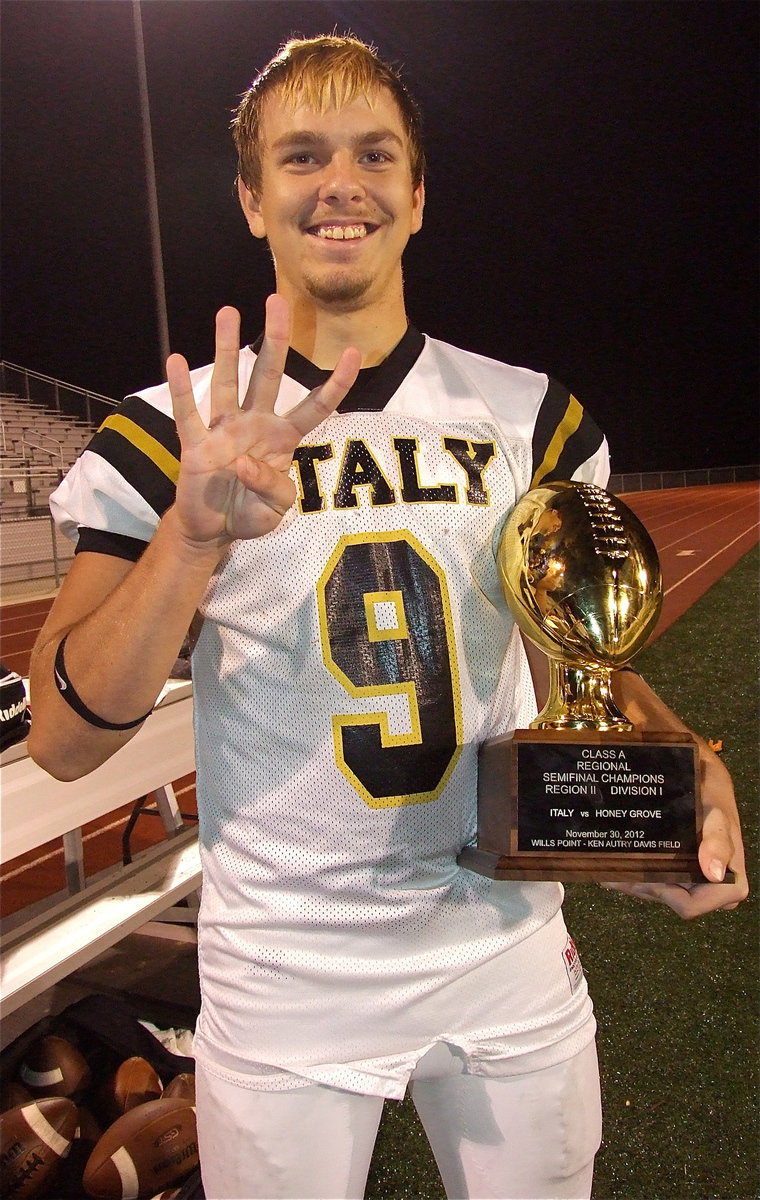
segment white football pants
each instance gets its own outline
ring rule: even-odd
[[[600,1087],[594,1044],[566,1062],[530,1073],[491,1079],[466,1073],[463,1055],[439,1043],[420,1060],[410,1083],[411,1095],[434,1153],[449,1200],[589,1200],[595,1155],[601,1139]],[[199,1064],[197,1080],[197,1116],[202,1176],[207,1200],[358,1200],[363,1194],[383,1105],[382,1097],[357,1094],[317,1084],[286,1092],[261,1092],[239,1087],[203,1072]]]

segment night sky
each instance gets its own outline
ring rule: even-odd
[[[233,194],[235,158],[227,126],[239,93],[289,34],[352,30],[401,67],[425,114],[429,163],[425,225],[406,255],[409,318],[423,331],[492,357],[549,372],[572,389],[608,433],[616,472],[758,462],[756,330],[757,7],[753,2],[530,0],[355,0],[345,3],[238,0],[145,0],[142,4],[171,341],[196,366],[211,359],[213,312],[224,303],[240,307],[248,341],[260,332],[262,304],[273,279],[266,248],[250,238]],[[3,18],[3,358],[117,398],[162,378],[154,300],[131,0],[4,0]]]

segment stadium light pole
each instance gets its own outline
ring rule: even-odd
[[[152,267],[162,376],[165,377],[165,365],[170,349],[164,266],[161,240],[154,153],[151,124],[141,4],[141,0],[132,0],[138,81],[141,115],[143,148],[150,231]]]

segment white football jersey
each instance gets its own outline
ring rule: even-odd
[[[318,1081],[353,1090],[399,1097],[418,1058],[438,1040],[458,1045],[487,1071],[494,1062],[528,1070],[568,1057],[594,1034],[590,1002],[559,913],[563,889],[558,884],[495,882],[458,867],[457,854],[476,837],[477,747],[489,736],[526,725],[536,713],[527,661],[498,584],[493,544],[516,500],[539,479],[571,477],[605,485],[608,471],[606,442],[575,399],[544,376],[469,354],[410,331],[391,357],[363,377],[339,411],[313,430],[293,456],[298,500],[272,534],[234,543],[211,580],[202,605],[203,626],[193,657],[200,832],[204,877],[199,949],[203,1002],[194,1047],[208,1069],[247,1086],[280,1088]],[[53,509],[64,528],[81,531],[81,548],[136,557],[171,500],[179,453],[164,386],[133,396],[104,425],[52,499]],[[323,375],[292,352],[277,408],[291,407]],[[210,369],[193,374],[200,412],[207,416]],[[241,353],[241,383],[246,385],[255,355]]]

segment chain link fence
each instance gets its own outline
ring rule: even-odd
[[[8,601],[16,596],[52,591],[59,586],[74,557],[74,545],[56,529],[50,513],[43,516],[4,519],[0,525],[0,597]]]
[[[621,493],[755,481],[760,479],[760,466],[756,464],[739,466],[670,471],[626,472],[610,475],[609,490],[615,494]]]

